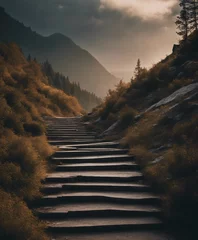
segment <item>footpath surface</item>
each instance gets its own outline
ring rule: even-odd
[[[54,171],[48,175],[43,186],[44,197],[42,198],[36,211],[41,220],[46,220],[49,233],[54,240],[127,240],[131,239],[140,240],[172,240],[173,238],[164,233],[163,223],[160,219],[161,214],[160,205],[160,198],[152,193],[152,189],[148,186],[144,184],[144,178],[133,158],[127,154],[127,150],[119,148],[119,143],[115,142],[107,142],[96,138],[95,133],[87,131],[80,118],[46,118],[48,129],[47,134],[49,143],[57,146],[58,150],[54,155],[51,160],[54,166]]]

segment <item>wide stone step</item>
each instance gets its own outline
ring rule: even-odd
[[[129,162],[134,160],[134,158],[126,154],[121,154],[119,155],[114,155],[96,156],[90,156],[72,157],[52,157],[52,162],[59,163],[92,163],[96,163],[100,162],[101,163],[120,162],[125,161],[129,161]]]
[[[143,217],[160,217],[161,213],[160,211],[146,211],[141,209],[139,210],[124,210],[114,209],[110,208],[112,209],[94,210],[74,211],[37,211],[37,216],[38,214],[39,218],[46,219],[65,219],[78,218],[83,217],[84,219],[87,218],[99,218],[104,217],[102,218],[117,217]]]
[[[148,205],[152,204],[156,206],[160,205],[162,203],[161,202],[160,198],[152,194],[148,193],[132,193],[106,192],[72,192],[70,193],[65,193],[50,195],[45,196],[40,200],[39,201],[39,206],[46,206],[59,205],[65,203],[78,203],[80,204],[84,202],[85,203],[99,203],[103,202],[108,203],[130,204]]]
[[[59,193],[65,191],[69,192],[74,191],[87,191],[96,192],[105,191],[110,192],[108,191],[121,192],[150,192],[151,190],[151,188],[147,185],[135,183],[110,183],[112,184],[106,183],[72,183],[62,184],[58,183],[60,184],[45,184],[42,189],[42,192],[46,194],[52,194]]]
[[[110,218],[84,218],[80,219],[78,218],[74,218],[69,220],[55,221],[48,221],[48,229],[49,231],[58,232],[68,232],[66,233],[73,232],[90,232],[101,231],[105,232],[107,231],[109,232],[121,230],[138,230],[157,229],[162,228],[162,222],[156,218],[152,217],[140,217],[128,218],[126,217],[114,218],[108,217]]]
[[[125,149],[112,149],[108,148],[104,149],[105,148],[101,149],[100,148],[98,149],[88,149],[76,150],[69,150],[65,151],[64,149],[61,149],[54,154],[54,156],[60,157],[64,157],[81,156],[91,156],[108,155],[112,155],[119,154],[117,155],[125,154],[129,151]]]
[[[90,176],[82,175],[70,177],[66,177],[62,176],[62,177],[55,176],[47,177],[45,180],[46,183],[65,183],[82,182],[107,182],[110,184],[115,182],[120,183],[133,182],[142,181],[143,179],[143,175],[139,174],[136,175],[128,177],[107,176]]]
[[[68,125],[64,124],[62,125],[58,124],[56,125],[48,125],[47,128],[48,129],[52,130],[57,129],[69,129],[67,130],[74,129],[82,129],[86,130],[87,129],[83,126],[80,126],[76,124],[74,125]]]
[[[87,148],[91,149],[89,148],[93,149],[96,148],[94,149],[101,148],[119,148],[120,145],[119,142],[107,142],[103,141],[101,142],[85,143],[77,144],[73,144],[72,146],[78,148]],[[60,149],[63,149],[68,146],[61,146]],[[70,146],[72,145],[68,145]]]
[[[98,142],[98,143],[103,142],[105,141],[101,139],[93,139],[95,140],[90,139],[92,140],[86,139],[87,140],[83,139],[85,140],[81,139],[80,140],[78,139],[67,139],[62,140],[49,140],[48,143],[52,145],[58,146],[63,145],[69,145],[84,144],[90,144]]]
[[[81,213],[85,212],[110,211],[114,211],[121,212],[121,211],[125,212],[129,211],[130,212],[138,213],[143,214],[141,213],[150,214],[160,214],[161,212],[160,208],[150,205],[144,205],[130,204],[126,205],[118,203],[107,203],[103,202],[97,203],[90,203],[82,202],[81,204],[75,203],[69,203],[53,206],[43,207],[36,209],[37,212],[49,214],[47,213],[58,213],[71,214],[70,216],[76,213],[79,216],[81,216]],[[86,217],[85,213],[83,217]],[[118,213],[117,216],[121,216]]]
[[[94,136],[97,134],[93,133],[89,133],[74,131],[75,132],[61,131],[58,131],[54,132],[47,132],[47,135],[50,136],[54,136],[58,135],[63,136],[69,135],[68,136],[76,135],[74,136]]]
[[[80,139],[85,140],[94,140],[95,138],[95,136],[80,136],[76,137],[75,135],[71,136],[65,135],[67,136],[62,136],[56,135],[54,136],[48,136],[46,137],[50,140],[65,140],[69,139],[69,140],[73,139],[82,140]]]
[[[140,169],[139,165],[138,165],[134,163],[128,164],[127,163],[125,164],[105,164],[104,165],[98,164],[94,164],[90,165],[86,164],[83,166],[83,164],[74,164],[74,166],[68,165],[59,165],[56,167],[56,171],[65,172],[76,172],[77,170],[80,171],[113,171],[120,170],[118,171],[138,170]]]
[[[52,178],[56,178],[61,180],[63,178],[86,177],[99,177],[97,178],[104,177],[112,177],[125,178],[129,178],[139,176],[143,176],[141,172],[139,171],[85,171],[75,170],[77,171],[69,172],[70,171],[66,172],[67,171],[61,172],[54,172],[48,175],[46,179],[46,180]]]
[[[47,132],[51,133],[58,132],[65,132],[72,133],[70,132],[74,133],[72,132],[86,133],[90,133],[95,134],[96,132],[87,131],[85,128],[47,128]]]

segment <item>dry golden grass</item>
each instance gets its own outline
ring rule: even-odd
[[[0,235],[1,239],[8,240],[24,239],[25,240],[47,240],[48,238],[45,234],[44,232],[45,226],[36,219],[26,205],[21,199],[4,191],[0,188],[0,213],[1,211],[0,218]]]
[[[76,98],[66,95],[63,91],[54,89],[47,84],[47,78],[43,76],[40,66],[33,61],[27,62],[20,49],[14,44],[0,44],[0,100],[1,104],[0,111],[0,189],[0,236],[2,239],[39,240],[43,240],[47,239],[43,231],[43,227],[33,215],[31,211],[26,205],[24,201],[30,201],[40,196],[41,180],[45,178],[47,169],[46,164],[46,160],[55,150],[48,144],[45,135],[45,126],[41,116],[47,115],[74,116],[82,113],[82,109]]]

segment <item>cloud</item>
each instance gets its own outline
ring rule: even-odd
[[[0,0],[0,5],[4,7],[9,14],[34,30],[41,34],[46,36],[58,32],[62,33],[71,38],[79,45],[91,53],[110,71],[126,71],[132,74],[138,58],[141,59],[143,66],[148,66],[158,61],[171,51],[173,44],[177,42],[178,38],[176,34],[175,23],[175,17],[179,11],[179,0],[86,0],[19,0],[15,1],[11,0]]]
[[[117,10],[123,12],[125,15],[135,17],[139,17],[144,20],[155,19],[163,19],[165,15],[167,15],[171,14],[173,9],[178,2],[177,0],[100,0],[100,9],[101,11],[106,9]]]

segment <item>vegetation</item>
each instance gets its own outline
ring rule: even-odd
[[[42,69],[45,75],[48,77],[50,85],[51,85],[56,88],[63,90],[66,94],[71,95],[76,97],[85,110],[89,111],[93,109],[93,108],[101,103],[101,99],[97,97],[94,93],[91,93],[81,88],[79,83],[71,83],[69,79],[69,77],[65,77],[65,76],[59,73],[55,72],[54,71],[51,65],[48,61],[47,61],[42,64]],[[31,59],[31,56],[28,56],[29,59]]]
[[[180,0],[180,5],[181,9],[180,14],[177,18],[176,23],[177,27],[179,31],[178,32],[177,31],[178,35],[182,36],[182,40],[186,41],[188,38],[189,34],[193,32],[198,30],[198,4],[197,0]]]
[[[75,97],[66,95],[63,91],[55,89],[48,85],[48,80],[43,74],[39,65],[34,61],[27,61],[18,46],[14,44],[0,44],[0,100],[1,104],[0,111],[0,197],[0,236],[2,239],[39,240],[43,240],[47,239],[43,231],[45,226],[39,222],[28,207],[26,203],[40,196],[41,180],[45,178],[46,170],[46,159],[55,151],[48,144],[45,135],[45,126],[41,116],[51,116],[55,115],[66,116],[73,116],[82,113],[82,109]]]
[[[148,110],[150,106],[167,97],[175,91],[183,87],[197,82],[198,72],[198,35],[196,31],[189,36],[187,42],[182,42],[176,51],[142,74],[136,74],[132,82],[129,84],[120,83],[115,90],[111,90],[103,103],[95,109],[91,115],[86,117],[94,120],[101,118],[97,124],[97,128],[103,131],[119,120],[119,124],[111,135],[114,138],[122,138],[122,145],[130,148],[130,154],[134,156],[141,167],[145,175],[147,180],[162,197],[163,201],[164,217],[171,226],[182,226],[196,230],[196,221],[198,196],[197,179],[198,164],[197,151],[198,142],[197,139],[198,130],[197,126],[198,118],[197,112],[198,96],[196,88],[190,95],[185,95],[179,99],[162,106]],[[136,68],[141,66],[139,62]]]

